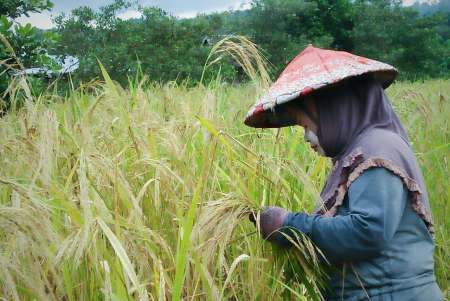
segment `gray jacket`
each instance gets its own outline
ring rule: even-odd
[[[327,282],[330,289],[323,292],[324,300],[369,300],[410,301],[414,300],[443,301],[443,296],[435,281],[433,255],[435,246],[432,238],[424,222],[411,206],[411,195],[403,184],[401,179],[387,169],[379,167],[364,171],[350,186],[343,203],[334,217],[325,218],[320,214],[309,215],[303,212],[297,213],[289,212],[285,219],[282,232],[292,236],[291,227],[307,235],[337,269],[331,271],[330,278]],[[286,246],[290,244],[287,239],[283,238],[281,244]]]

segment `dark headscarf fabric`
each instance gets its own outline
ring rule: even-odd
[[[348,81],[336,86],[314,92],[318,116],[317,121],[319,141],[327,157],[331,157],[334,164],[321,195],[322,202],[316,209],[316,213],[320,213],[326,216],[332,216],[336,214],[338,206],[342,204],[345,194],[352,183],[363,171],[373,167],[382,167],[386,168],[401,178],[404,184],[413,195],[413,207],[427,224],[429,230],[433,234],[433,225],[428,198],[421,171],[402,124],[394,110],[382,87],[373,78],[364,78],[356,80]]]

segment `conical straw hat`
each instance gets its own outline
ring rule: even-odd
[[[346,52],[320,49],[309,45],[306,49],[293,60],[285,69],[276,81],[256,104],[251,107],[245,119],[244,123],[249,126],[260,128],[273,128],[296,125],[297,123],[295,116],[287,110],[283,104],[299,97],[304,96],[316,90],[337,84],[344,80],[365,74],[372,74],[384,89],[390,86],[393,81],[397,78],[398,70],[390,65]]]

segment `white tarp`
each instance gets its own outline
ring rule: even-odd
[[[63,74],[70,73],[76,70],[79,66],[79,60],[74,56],[67,56],[63,58],[59,56],[51,55],[47,55],[52,59],[60,66],[63,67],[59,70],[50,70],[46,68],[29,68],[23,71],[20,71],[14,74],[16,75],[23,74],[32,75],[37,74],[35,75],[40,75],[45,74],[50,77],[54,74]]]

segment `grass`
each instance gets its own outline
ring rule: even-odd
[[[182,84],[151,84],[143,80],[127,89],[117,86],[103,71],[105,81],[83,85],[64,97],[49,92],[20,108],[14,108],[0,120],[0,225],[0,300],[321,300],[318,291],[321,270],[316,261],[301,251],[313,247],[306,244],[287,251],[262,241],[247,217],[249,213],[262,206],[277,205],[292,211],[312,211],[329,168],[329,161],[315,155],[302,140],[302,130],[294,127],[272,130],[256,130],[245,126],[242,122],[247,110],[261,92],[260,84],[230,87],[215,83],[189,88]],[[387,91],[411,138],[428,187],[436,226],[436,274],[439,284],[449,298],[450,220],[449,152],[450,148],[449,117],[450,81],[431,81],[423,83],[396,83]]]
[[[58,98],[51,94],[42,96],[32,106],[13,111],[1,120],[0,138],[3,163],[1,167],[1,185],[2,263],[0,296],[7,299],[68,300],[171,300],[248,299],[271,295],[275,296],[286,289],[272,280],[275,262],[270,245],[265,245],[257,235],[245,236],[255,230],[247,218],[248,213],[263,204],[275,204],[276,199],[300,194],[294,184],[283,181],[284,165],[291,165],[279,156],[287,137],[275,136],[278,141],[271,149],[263,149],[262,145],[247,146],[247,141],[258,139],[259,134],[242,126],[240,122],[247,105],[229,104],[229,99],[239,99],[253,93],[252,87],[201,87],[190,89],[172,84],[151,86],[146,89],[136,86],[133,91],[124,90],[108,81],[97,85],[93,93],[85,93],[83,86],[65,98]],[[273,141],[272,135],[266,132],[260,140]],[[219,111],[227,111],[230,115],[220,115]],[[255,273],[249,277],[249,266]],[[278,183],[282,183],[279,189],[273,189]]]
[[[450,298],[450,221],[447,217],[450,213],[449,157],[450,149],[450,124],[448,118],[450,114],[449,106],[450,96],[450,83],[446,81],[431,81],[425,83],[403,84],[397,84],[389,91],[398,112],[406,128],[421,166],[427,187],[435,223],[436,233],[435,271],[438,283],[443,290],[446,298]]]

